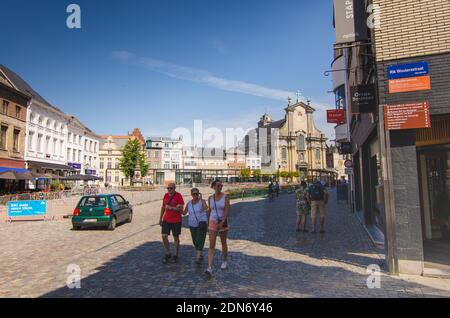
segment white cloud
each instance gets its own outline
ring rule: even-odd
[[[270,88],[251,83],[235,80],[231,80],[215,76],[207,71],[195,68],[175,64],[151,58],[137,57],[132,53],[124,51],[117,51],[112,53],[112,57],[120,62],[147,68],[152,71],[160,73],[173,78],[204,84],[218,89],[272,99],[277,100],[286,101],[288,96],[294,97],[295,93],[284,90]]]

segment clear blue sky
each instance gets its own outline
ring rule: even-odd
[[[325,108],[332,107],[333,96],[327,93],[331,88],[331,78],[322,76],[330,67],[334,38],[332,24],[332,1],[266,0],[153,0],[149,1],[83,0],[64,1],[60,0],[2,0],[2,49],[0,53],[0,62],[18,73],[51,103],[68,113],[75,115],[98,134],[124,134],[138,126],[145,135],[169,135],[174,127],[192,128],[194,119],[203,119],[207,127],[247,127],[255,125],[261,115],[266,111],[276,119],[281,119],[287,101],[281,100],[284,93],[300,90],[305,98],[311,98],[315,106],[320,109],[317,114],[319,126],[328,133],[333,131],[332,125],[325,125]],[[71,30],[66,27],[66,6],[75,2],[81,6],[82,30]]]

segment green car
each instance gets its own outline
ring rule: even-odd
[[[120,195],[116,194],[108,194],[106,195],[102,195],[84,196],[82,197],[74,210],[72,220],[73,230],[78,230],[89,227],[104,227],[110,230],[114,230],[119,223],[129,223],[132,221],[133,213],[131,204]]]

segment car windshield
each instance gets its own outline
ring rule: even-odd
[[[105,207],[107,204],[106,197],[86,197],[82,199],[80,203],[80,207]]]

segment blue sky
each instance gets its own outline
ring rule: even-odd
[[[0,53],[0,62],[18,73],[49,101],[67,113],[75,115],[98,134],[124,134],[137,126],[146,135],[169,135],[175,127],[193,128],[193,120],[202,119],[205,127],[232,128],[249,128],[255,125],[261,115],[266,111],[276,119],[282,118],[287,101],[284,95],[300,90],[304,98],[310,98],[317,109],[317,125],[332,138],[333,126],[325,124],[325,109],[333,107],[333,95],[326,93],[331,90],[331,77],[324,77],[322,73],[330,68],[334,38],[332,23],[332,1],[268,0],[131,0],[127,1],[109,0],[71,1],[53,0],[2,0],[3,15],[0,24],[2,30],[2,49]],[[66,8],[71,2],[81,6],[81,30],[66,28]]]

